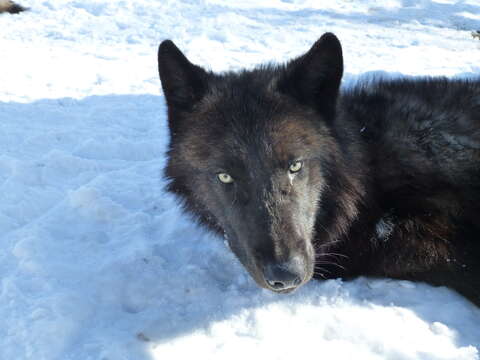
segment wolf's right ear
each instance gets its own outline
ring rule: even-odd
[[[165,40],[160,44],[158,52],[158,64],[160,79],[168,107],[189,111],[195,103],[201,99],[205,92],[207,87],[207,80],[208,76],[207,72],[200,67],[192,64],[171,40]]]
[[[287,64],[284,75],[279,79],[278,86],[280,91],[293,97],[299,102],[316,109],[328,119],[334,119],[337,98],[340,84],[343,73],[343,58],[341,44],[337,37],[331,33],[325,33],[315,43],[307,53]]]

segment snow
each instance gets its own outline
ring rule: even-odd
[[[234,2],[223,0],[124,0],[120,1],[76,0],[21,0],[31,11],[16,15],[0,15],[2,34],[0,41],[0,289],[0,359],[123,360],[198,358],[202,359],[289,358],[472,360],[480,358],[480,310],[449,289],[407,282],[379,279],[312,281],[292,295],[278,295],[258,288],[221,240],[200,228],[182,212],[174,199],[162,189],[165,183],[161,176],[168,137],[164,102],[157,73],[156,54],[159,41],[171,37],[192,61],[217,71],[253,66],[261,62],[282,62],[307,50],[322,33],[332,30],[343,42],[346,66],[345,87],[363,73],[386,76],[415,75],[479,76],[480,72],[480,42],[470,32],[480,29],[480,3],[476,0],[421,0],[353,1],[275,0]]]

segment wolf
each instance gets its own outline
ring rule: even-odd
[[[170,141],[165,171],[169,191],[177,195],[185,209],[211,230],[226,238],[231,249],[259,286],[281,294],[291,292],[312,279],[353,278],[360,276],[393,278],[425,282],[454,289],[474,303],[480,306],[480,81],[431,78],[364,81],[340,91],[343,68],[342,46],[334,34],[326,33],[304,54],[284,64],[269,64],[237,72],[214,73],[190,62],[171,40],[160,43],[158,54],[159,73],[168,111]]]

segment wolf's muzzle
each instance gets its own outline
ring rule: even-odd
[[[295,258],[294,259],[281,263],[271,263],[264,266],[263,271],[263,275],[266,283],[269,289],[277,292],[281,292],[294,289],[300,285],[305,277],[305,267],[302,262]]]

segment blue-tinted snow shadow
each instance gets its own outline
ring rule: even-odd
[[[421,2],[409,0],[402,0],[402,7],[396,7],[388,8],[380,6],[371,6],[368,13],[351,11],[350,13],[347,8],[341,10],[345,12],[339,12],[331,10],[308,9],[294,10],[282,10],[275,8],[266,8],[262,7],[251,10],[234,10],[245,16],[257,21],[260,18],[268,19],[269,23],[277,21],[279,26],[289,24],[289,22],[298,23],[299,19],[303,19],[321,16],[327,19],[330,23],[334,24],[335,20],[345,20],[349,22],[372,23],[379,25],[387,25],[392,22],[397,26],[402,23],[408,23],[412,22],[441,27],[454,28],[461,30],[480,30],[480,20],[476,17],[480,12],[480,6],[459,1],[455,3]],[[263,15],[259,17],[259,13]]]
[[[335,281],[313,282],[295,294],[282,296],[258,289],[221,240],[198,228],[162,190],[152,190],[158,198],[136,208],[148,224],[138,232],[133,233],[142,244],[141,251],[133,247],[131,253],[99,270],[98,277],[107,287],[110,297],[106,304],[103,295],[97,299],[92,292],[93,301],[99,301],[94,318],[88,319],[83,326],[89,329],[89,322],[96,324],[110,318],[110,323],[102,325],[103,331],[100,335],[105,343],[118,343],[118,333],[114,327],[128,328],[132,324],[131,338],[139,343],[139,350],[133,354],[136,359],[150,358],[149,346],[170,341],[198,330],[207,330],[212,323],[228,319],[241,312],[276,302],[288,304],[311,303],[319,305],[335,303],[338,299],[362,306],[397,306],[411,309],[422,319],[429,322],[440,321],[458,332],[458,346],[473,345],[480,346],[480,340],[473,334],[466,333],[462,328],[463,322],[476,323],[480,322],[480,311],[466,305],[462,314],[438,314],[429,307],[429,300],[451,304],[464,301],[450,291],[423,286],[411,287],[397,286],[395,281],[388,282],[389,286],[370,287],[371,283],[362,279],[345,283]],[[28,104],[12,103],[0,103],[0,111],[20,126],[18,136],[41,131],[46,123],[51,130],[57,126],[75,131],[77,135],[73,143],[64,143],[61,149],[70,149],[72,153],[88,155],[94,160],[96,154],[92,152],[77,153],[80,145],[90,139],[93,131],[109,135],[109,129],[115,129],[115,134],[137,139],[147,138],[159,144],[161,154],[165,151],[167,139],[165,109],[162,97],[146,95],[116,95],[112,96],[94,96],[80,100],[66,99],[43,100]],[[78,234],[72,232],[70,242],[85,241],[83,234],[95,232],[98,228],[97,222],[83,220]],[[129,174],[117,172],[93,185],[100,191],[110,183],[113,188],[105,190],[107,195],[126,190],[112,181],[116,176]],[[51,213],[43,225],[46,230],[54,222],[57,230],[64,216],[65,207]],[[110,252],[116,255],[124,243],[112,241],[102,244]],[[121,237],[121,230],[105,228],[102,238]],[[15,153],[20,145],[13,142],[1,145],[4,153]],[[85,258],[94,257],[93,247],[82,254]],[[127,141],[126,148],[119,157],[128,156],[129,150]],[[106,161],[115,154],[111,153],[101,161]],[[163,186],[159,172],[158,187]],[[97,275],[91,280],[94,289]],[[100,129],[94,125],[102,121]],[[159,131],[153,131],[157,122]],[[62,229],[58,234],[66,234]]]

